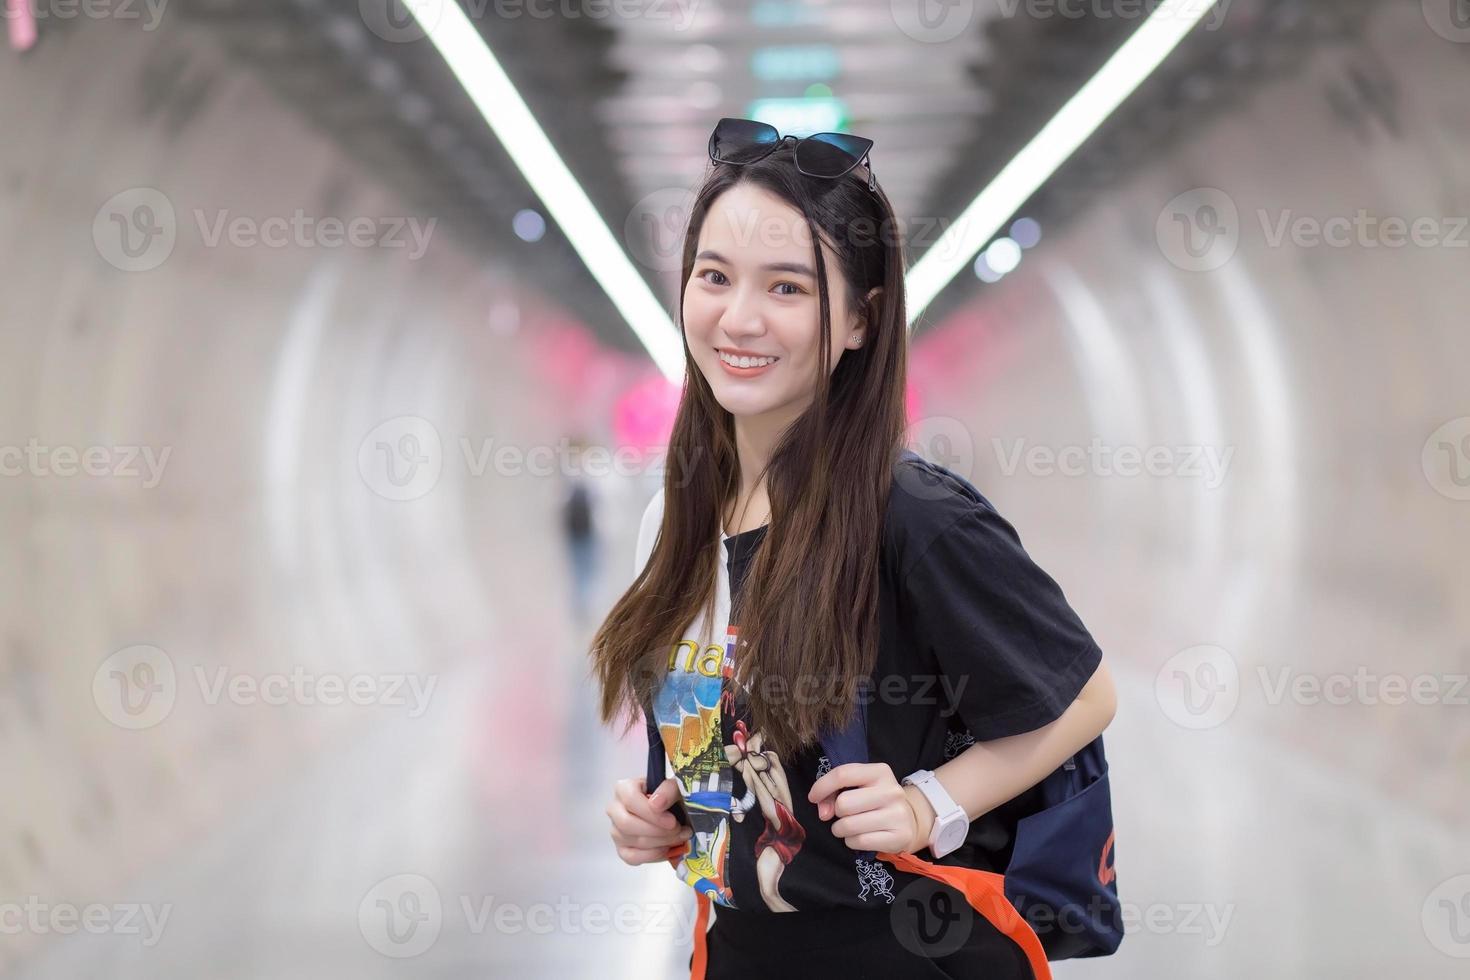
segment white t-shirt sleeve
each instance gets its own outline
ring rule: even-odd
[[[641,520],[635,555],[634,576],[639,575],[647,563],[655,544],[661,525],[664,491],[661,487],[654,495],[647,506]]]
[[[651,555],[661,524],[664,491],[661,487],[649,502],[641,519],[635,555],[634,576],[640,574]],[[645,714],[645,720],[648,736],[651,742],[660,740],[662,736],[653,720]],[[665,751],[664,756],[663,779],[675,776],[671,763]],[[646,781],[657,777],[657,773],[651,772],[646,775]],[[657,787],[647,786],[649,793]]]

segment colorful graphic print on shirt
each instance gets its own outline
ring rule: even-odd
[[[725,755],[721,719],[721,666],[725,651],[713,645],[702,648],[696,640],[683,640],[672,649],[667,676],[654,701],[654,713],[669,762],[679,782],[693,831],[677,870],[686,883],[718,904],[736,907],[726,874],[730,842],[731,771]]]
[[[669,761],[682,788],[693,831],[677,869],[683,881],[718,904],[738,908],[728,877],[733,821],[762,818],[765,826],[755,842],[753,857],[762,900],[770,911],[797,911],[780,895],[781,874],[801,850],[807,834],[796,818],[786,773],[776,753],[762,750],[762,734],[749,732],[748,715],[736,695],[733,675],[738,626],[728,626],[723,650],[712,645],[702,650],[696,641],[684,640],[673,649],[665,682],[653,705],[656,719]],[[737,772],[746,791],[738,800],[733,796]]]

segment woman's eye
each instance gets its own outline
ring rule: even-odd
[[[724,273],[716,269],[707,269],[698,273],[697,277],[712,285],[727,285],[728,280]],[[798,295],[805,292],[799,285],[788,281],[782,281],[771,288],[781,290],[788,287],[790,291],[781,291],[779,295],[787,296]],[[714,279],[708,277],[719,277]]]

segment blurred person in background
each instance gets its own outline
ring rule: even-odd
[[[598,589],[601,547],[599,541],[596,516],[596,495],[590,478],[576,466],[566,475],[561,510],[561,522],[569,560],[572,590],[572,613],[578,629],[585,628],[590,620]],[[586,439],[579,435],[570,440],[576,459],[580,460],[588,445]]]

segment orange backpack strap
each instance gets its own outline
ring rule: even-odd
[[[693,947],[693,957],[691,961],[691,980],[704,980],[707,967],[707,932],[712,901],[704,892],[694,891],[697,909],[694,926]],[[671,844],[665,856],[669,864],[677,870],[679,862],[685,855],[687,847],[684,843]]]
[[[707,968],[707,935],[708,923],[712,901],[705,893],[700,892],[695,894],[698,909],[694,926],[694,937],[693,954],[691,962],[691,980],[704,980]]]
[[[997,930],[1017,943],[1026,954],[1036,980],[1051,980],[1051,973],[1045,952],[1037,935],[1004,894],[1004,875],[975,869],[933,864],[906,853],[878,852],[877,857],[903,870],[939,881],[961,892],[973,908],[995,926]]]
[[[1033,929],[1020,915],[1004,893],[1004,875],[974,869],[937,865],[920,859],[911,854],[880,852],[876,856],[901,869],[939,881],[961,892],[971,906],[1005,935],[1021,946],[1027,957],[1036,980],[1053,980],[1044,950]],[[707,968],[707,932],[712,900],[703,892],[695,892],[697,911],[694,930],[690,980],[704,980]],[[676,863],[677,855],[669,853],[670,864]]]

